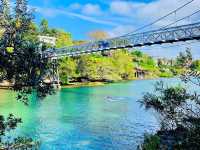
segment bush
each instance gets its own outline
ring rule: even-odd
[[[144,144],[142,146],[142,150],[158,150],[160,145],[160,137],[156,135],[145,135],[144,140]]]
[[[155,93],[146,93],[143,98],[140,102],[144,105],[146,109],[153,109],[159,114],[159,118],[161,129],[156,133],[160,138],[161,143],[167,146],[167,148],[185,150],[198,150],[200,143],[200,95],[196,92],[190,93],[185,87],[177,86],[170,87],[163,84],[163,82],[158,82],[155,87]],[[186,73],[181,77],[182,81],[192,83],[196,86],[200,87],[199,74],[196,72],[190,72],[192,71]],[[143,145],[149,145],[154,139],[146,139]],[[163,148],[158,148],[161,149]]]

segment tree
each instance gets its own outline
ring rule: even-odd
[[[62,30],[60,30],[53,28],[51,28],[53,29],[49,28],[48,21],[45,19],[43,19],[40,24],[40,30],[39,34],[44,35],[55,37],[56,37],[56,48],[59,48],[68,46],[72,46],[73,44],[72,38],[71,34]]]
[[[5,80],[13,81],[13,85],[12,90],[19,92],[17,99],[28,105],[28,95],[35,91],[36,91],[38,97],[40,98],[45,96],[48,94],[52,94],[54,90],[52,85],[44,82],[44,78],[48,69],[52,66],[48,59],[43,58],[40,52],[44,50],[40,48],[40,44],[37,39],[37,35],[33,33],[32,23],[33,19],[32,11],[28,10],[27,0],[17,0],[16,3],[15,9],[11,11],[10,9],[9,0],[1,0],[0,9],[0,28],[4,30],[2,37],[0,39],[0,69],[5,73],[0,75],[0,81]],[[20,121],[12,115],[8,117],[7,121],[4,120],[4,117],[0,116],[0,139],[4,135],[4,131],[9,131],[6,129],[14,129]],[[24,138],[16,138],[15,140],[6,142],[0,141],[0,146],[4,149],[9,149],[10,145],[21,145],[24,147],[20,149],[26,149],[33,140],[24,140]],[[10,149],[16,149],[15,147]],[[30,35],[32,36],[30,39]]]
[[[177,66],[189,68],[187,67],[190,67],[193,59],[192,56],[190,49],[187,48],[184,54],[183,52],[179,53],[179,55],[176,59],[176,62]]]
[[[74,42],[73,40],[73,45],[77,46],[80,45],[88,43],[86,42],[88,41],[80,40],[75,40]]]
[[[194,62],[193,60],[191,67],[189,67],[193,70],[197,70],[200,71],[200,60],[195,60]]]
[[[138,50],[133,50],[135,51],[131,52],[131,55],[134,57],[142,57],[143,55],[143,53],[142,52]]]
[[[108,57],[102,57],[99,62],[98,64],[98,68],[97,68],[100,80],[105,81],[111,82],[113,81],[117,81],[122,79],[120,75],[117,73],[117,69],[114,63],[112,58]]]
[[[89,38],[93,39],[94,40],[102,40],[108,38],[109,36],[107,32],[101,30],[97,30],[95,31],[89,32],[88,34]]]
[[[198,92],[194,92],[188,91],[185,87],[177,86],[172,87],[166,86],[160,81],[155,87],[155,93],[146,93],[141,101],[141,102],[145,107],[147,109],[153,109],[158,112],[161,128],[156,135],[160,138],[162,145],[159,146],[159,149],[163,149],[163,144],[168,148],[172,149],[191,150],[198,150],[200,143],[200,96]],[[187,83],[194,84],[195,88],[200,86],[199,77],[199,73],[194,71],[188,71],[181,77],[182,81]]]
[[[2,37],[4,30],[5,29],[0,29],[0,39]]]
[[[46,19],[42,19],[40,25],[40,32],[45,35],[50,33],[49,28],[48,21]]]
[[[47,84],[43,82],[43,77],[46,71],[50,66],[48,59],[44,59],[39,52],[44,50],[40,49],[40,45],[37,39],[37,34],[34,34],[34,31],[32,27],[32,21],[33,17],[32,13],[28,9],[26,0],[17,0],[15,10],[15,14],[11,13],[8,11],[4,11],[8,4],[1,5],[0,13],[2,18],[1,23],[1,28],[4,28],[5,30],[2,37],[0,41],[0,68],[5,71],[5,75],[1,77],[1,80],[10,80],[14,81],[13,89],[17,91],[22,92],[25,94],[30,93],[32,89],[36,89],[39,97],[40,96],[46,93],[42,90],[46,88],[49,89]],[[24,103],[27,98],[21,95],[19,97]],[[4,4],[6,0],[2,0],[2,4]],[[8,14],[3,13],[7,12]]]
[[[57,40],[56,41],[56,47],[59,48],[63,47],[72,46],[73,44],[71,34],[63,31],[57,31],[55,35],[54,36],[56,35]]]
[[[99,79],[99,76],[97,66],[99,62],[99,58],[98,57],[100,56],[96,55],[83,55],[82,57],[81,55],[78,61],[78,69],[77,67],[78,73],[79,73],[81,77],[88,78],[90,80],[95,80]]]
[[[65,57],[67,58],[63,58],[60,63],[59,68],[59,72],[61,80],[61,83],[64,84],[68,84],[70,79],[71,78],[75,78],[77,75],[77,65],[75,61],[76,60],[71,59],[73,58]]]
[[[105,57],[101,55],[93,55],[87,56],[89,55],[82,56],[77,60],[78,64],[77,69],[80,76],[88,79],[92,81],[98,80],[99,81],[116,81],[124,79],[129,79],[133,77],[133,67],[132,60],[128,53],[124,52],[117,52],[111,57]]]
[[[156,111],[160,113],[160,115],[162,123],[161,130],[172,130],[177,128],[181,126],[182,124],[183,119],[184,115],[182,112],[182,109],[177,109],[180,107],[190,98],[190,95],[187,93],[185,88],[179,86],[171,87],[164,87],[164,86],[163,82],[158,82],[155,87],[155,91],[154,94],[148,93],[146,93],[143,97],[142,103],[144,104],[147,109],[152,108],[156,110]],[[179,115],[182,114],[181,116]]]
[[[130,56],[129,52],[124,50],[119,50],[121,51],[117,51],[113,53],[111,57],[112,57],[114,65],[115,65],[117,73],[121,76],[122,79],[131,79],[133,77],[134,73],[134,66],[132,61],[132,57]]]
[[[20,137],[15,138],[13,141],[4,141],[6,140],[2,137],[6,136],[6,132],[8,132],[12,130],[15,130],[18,124],[23,122],[22,121],[20,118],[18,118],[14,117],[11,113],[7,118],[5,118],[2,116],[0,116],[0,149],[4,150],[17,149],[25,149],[29,148],[34,149],[39,149],[39,147],[40,143],[38,141],[34,141],[30,138]]]

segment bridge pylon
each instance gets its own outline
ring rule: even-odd
[[[52,59],[51,57],[52,70],[51,68],[50,79],[51,85],[52,83],[54,87],[60,89],[61,88],[60,81],[59,73],[58,64],[58,57],[53,57]]]

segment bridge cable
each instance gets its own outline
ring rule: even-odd
[[[199,9],[193,13],[189,15],[179,19],[174,22],[171,23],[167,25],[160,28],[160,29],[164,29],[174,24],[176,24],[176,23],[186,19],[190,17],[196,15],[194,14],[200,13],[200,9]]]
[[[161,20],[162,20],[167,17],[171,15],[185,7],[194,1],[196,0],[192,0],[188,2],[181,6],[169,13],[161,17],[149,24],[143,26],[131,32],[121,36],[122,37],[127,36],[125,35],[129,35],[141,30],[153,25],[154,24],[160,21]]]

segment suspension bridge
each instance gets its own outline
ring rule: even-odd
[[[198,21],[195,22],[177,26],[177,23],[200,13],[200,9],[196,10],[191,14],[178,19],[173,22],[168,24],[165,26],[155,30],[150,30],[141,32],[137,32],[155,24],[160,21],[174,14],[176,19],[177,12],[184,8],[196,0],[191,0],[176,9],[161,17],[151,23],[137,29],[135,31],[128,34],[113,38],[94,41],[85,43],[85,44],[66,47],[60,48],[50,48],[42,52],[42,57],[49,59],[53,61],[55,65],[51,71],[52,77],[52,82],[59,84],[59,76],[58,69],[56,63],[59,58],[67,56],[69,57],[73,57],[85,54],[98,53],[109,51],[114,51],[120,49],[129,49],[133,48],[140,47],[155,45],[159,45],[167,43],[172,43],[184,42],[194,40],[200,41],[200,22]],[[54,47],[56,39],[51,37],[47,37],[39,37],[41,42],[45,42],[49,41],[49,44],[53,42]],[[176,26],[171,26],[174,25]]]
[[[100,52],[107,51],[111,51],[119,49],[130,48],[147,46],[159,44],[170,43],[193,40],[199,40],[200,38],[200,22],[196,23],[168,28],[149,31],[135,34],[131,34],[110,39],[91,42],[82,45],[60,48],[53,48],[49,49],[44,52],[45,57],[49,57],[50,58],[55,57],[60,58],[58,57],[69,56],[77,56],[83,54],[87,54]]]
[[[48,58],[55,62],[58,58],[66,56],[78,56],[84,54],[88,54],[107,51],[112,51],[120,49],[139,47],[159,44],[170,43],[193,40],[200,40],[200,22],[198,23],[197,23],[185,25],[174,27],[163,29],[150,31],[141,33],[123,36],[116,38],[92,42],[78,46],[74,46],[54,49],[54,48],[46,50],[44,53],[44,57]],[[56,63],[53,64],[55,64],[52,70],[52,81],[55,83],[59,83],[59,77],[58,68],[56,67]]]

